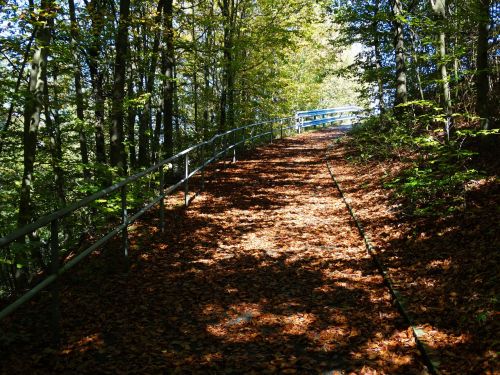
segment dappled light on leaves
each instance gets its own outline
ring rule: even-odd
[[[498,186],[492,178],[474,183],[476,188],[464,197],[467,203],[462,212],[442,212],[438,215],[420,216],[405,215],[400,203],[389,190],[383,188],[383,182],[392,179],[412,164],[409,158],[395,162],[389,159],[365,163],[353,163],[346,160],[352,158],[355,147],[349,138],[345,138],[342,143],[335,145],[330,155],[338,180],[377,249],[382,260],[414,319],[414,323],[421,334],[441,372],[447,374],[465,373],[476,374],[482,373],[489,374],[498,369],[498,358],[494,348],[498,346],[499,324],[496,318],[498,287],[498,245],[500,241],[498,227],[498,207],[494,204],[500,197]]]
[[[153,215],[137,225],[131,239],[133,246],[131,266],[129,274],[116,273],[73,276],[64,291],[63,322],[65,338],[61,351],[44,357],[44,361],[67,371],[93,368],[102,371],[155,373],[159,372],[186,373],[318,373],[337,370],[358,373],[419,373],[423,368],[414,341],[365,251],[364,245],[333,185],[323,160],[330,139],[339,133],[333,130],[305,134],[261,149],[234,164],[226,162],[220,163],[207,173],[207,190],[186,209],[179,206],[182,196],[175,195],[166,200],[168,223],[164,235],[152,229],[157,216]],[[35,365],[29,361],[19,362],[12,354],[6,363],[11,367],[26,370]],[[24,350],[35,353],[38,349],[34,342],[21,345]],[[117,251],[110,245],[109,254]]]

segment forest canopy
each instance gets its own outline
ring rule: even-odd
[[[272,118],[292,116],[295,111],[345,104],[362,104],[366,102],[360,95],[361,82],[353,77],[342,77],[340,72],[354,62],[350,46],[340,48],[332,43],[340,34],[325,3],[302,0],[239,0],[187,1],[97,0],[31,1],[1,1],[0,10],[0,236],[4,235],[70,203],[89,195],[128,175],[144,169],[188,147],[227,130]],[[0,260],[10,270],[6,274],[19,273],[19,269],[46,267],[48,250],[38,249],[50,235],[39,230],[35,237],[11,251],[3,251]],[[65,248],[69,249],[81,240],[81,233],[88,233],[106,222],[94,220],[90,211],[77,214],[65,228]],[[114,212],[118,202],[111,198],[95,209],[102,213]],[[131,201],[143,199],[146,191],[140,186],[129,192]]]
[[[479,150],[494,150],[490,137],[498,132],[499,110],[495,100],[500,86],[499,22],[500,4],[490,0],[446,1],[372,0],[368,1],[244,0],[185,1],[99,0],[77,1],[1,1],[0,5],[0,235],[4,235],[70,203],[88,195],[218,133],[263,120],[293,115],[295,111],[354,103],[373,111],[374,116],[359,133],[357,141],[361,157],[401,155],[401,147],[420,152],[414,169],[392,186],[408,199],[412,210],[435,210],[436,195],[448,196],[482,173],[468,164]],[[14,251],[2,254],[0,261],[18,273],[18,268],[41,267],[31,263],[46,263],[44,251],[30,249],[32,241],[39,246],[41,233]],[[89,233],[107,221],[100,222],[88,211],[78,221],[82,225],[66,225],[67,250],[81,239],[75,233]],[[111,198],[96,209],[107,214],[116,211],[120,200]],[[140,185],[130,192],[130,201],[141,201],[147,189]]]
[[[444,373],[493,373],[498,361],[498,226],[500,119],[500,0],[0,0],[0,306],[0,351],[9,348],[13,372],[56,363],[81,372],[79,358],[88,358],[85,369],[128,366],[124,355],[159,371],[157,358],[176,373],[185,368],[234,366],[263,366],[271,372],[324,371],[366,372],[417,373],[423,358],[433,374],[442,361]],[[50,331],[54,346],[67,342],[61,351],[47,348]],[[383,277],[377,276],[365,250],[370,254]],[[24,312],[7,317],[24,303]],[[396,301],[407,324],[396,314]],[[13,334],[3,335],[4,321]],[[40,321],[51,315],[51,327]],[[61,340],[61,327],[70,333]]]
[[[357,94],[352,88],[343,98],[327,80],[342,62],[330,43],[336,32],[332,24],[327,25],[325,9],[307,1],[157,1],[70,1],[66,2],[44,1],[4,1],[1,6],[0,115],[1,123],[0,146],[2,197],[2,229],[3,233],[63,204],[111,182],[113,171],[122,175],[136,171],[214,134],[237,126],[275,117],[289,116],[293,111],[357,101]]]

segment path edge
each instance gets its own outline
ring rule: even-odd
[[[335,186],[339,192],[343,201],[347,208],[364,242],[367,251],[383,278],[385,284],[388,288],[400,313],[410,327],[418,348],[430,373],[434,375],[439,375],[441,374],[438,368],[439,362],[435,359],[433,360],[431,354],[431,348],[425,343],[424,332],[422,329],[415,325],[413,317],[408,311],[403,300],[401,293],[396,289],[392,280],[376,252],[363,226],[351,205],[348,201],[344,192],[336,177],[335,173],[330,161],[330,154],[334,147],[333,141],[328,147],[324,159],[330,175]]]

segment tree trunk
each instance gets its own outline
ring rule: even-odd
[[[234,96],[233,53],[233,34],[234,12],[234,0],[222,0],[219,4],[221,11],[224,25],[223,46],[223,53],[224,57],[223,64],[223,73],[221,93],[220,107],[219,132],[225,132],[228,125],[228,123],[231,128],[234,124]]]
[[[165,71],[163,86],[163,125],[164,129],[163,150],[164,158],[167,158],[173,155],[173,116],[174,94],[174,65],[175,61],[173,31],[173,7],[172,0],[166,0],[164,10],[164,40],[162,64],[163,64],[162,70]]]
[[[146,167],[150,165],[151,158],[150,157],[150,153],[151,135],[149,130],[151,126],[152,110],[152,99],[155,83],[157,63],[158,61],[158,55],[160,43],[160,30],[155,30],[153,45],[151,52],[151,56],[146,77],[146,92],[149,96],[145,104],[140,117],[139,132],[139,142],[140,146],[139,159],[139,165]],[[160,25],[165,0],[159,0],[156,11],[155,20],[156,25]]]
[[[451,116],[452,110],[452,106],[450,89],[448,76],[446,62],[446,35],[444,30],[446,17],[446,0],[431,0],[432,7],[440,23],[439,42],[438,48],[439,54],[439,66],[441,74],[443,98],[445,109],[446,119],[444,128],[447,140],[449,141],[452,124],[452,120]]]
[[[136,148],[135,131],[135,124],[137,113],[135,105],[128,104],[127,112],[127,138],[129,153],[129,161],[131,169],[135,169],[137,166]],[[133,70],[131,66],[127,90],[128,99],[130,100],[135,97],[134,91]]]
[[[152,147],[152,163],[155,164],[160,161],[161,157],[159,153],[160,147],[160,140],[162,125],[162,110],[163,106],[162,101],[156,111],[155,118],[155,127],[153,132]]]
[[[25,100],[23,142],[24,149],[23,166],[23,175],[20,194],[18,224],[21,227],[27,224],[32,220],[33,212],[31,197],[31,191],[33,179],[34,166],[40,118],[44,105],[44,92],[46,79],[48,54],[51,37],[51,33],[54,22],[55,3],[51,0],[41,0],[41,10],[38,20],[39,28],[36,39],[37,45],[32,61],[29,82],[28,92]]]
[[[48,74],[46,74],[44,78],[45,82],[44,87],[44,97],[45,119],[46,126],[48,131],[49,139],[48,143],[51,156],[51,161],[54,178],[54,183],[57,200],[57,208],[63,208],[66,204],[66,199],[64,187],[64,173],[61,165],[63,160],[62,151],[62,145],[60,129],[60,118],[56,113],[53,119],[50,112],[51,105],[48,87]],[[54,91],[54,98],[53,103],[58,103],[57,92],[57,87]],[[57,84],[57,73],[54,73],[54,84]],[[57,108],[53,108],[54,112],[57,113]]]
[[[210,126],[210,116],[212,105],[213,89],[213,85],[211,85],[210,75],[210,69],[212,65],[213,46],[214,32],[211,25],[207,25],[205,32],[205,47],[206,55],[204,61],[203,78],[204,78],[203,101],[204,101],[203,120],[203,139],[208,141]],[[209,17],[213,19],[214,7],[214,2],[211,2]]]
[[[123,105],[125,92],[126,72],[126,66],[128,59],[128,33],[130,6],[130,0],[120,0],[120,16],[117,35],[115,44],[116,52],[114,67],[114,77],[111,120],[110,145],[110,164],[118,168],[119,173],[122,175],[126,174],[127,167],[125,150],[124,145],[124,109]]]
[[[193,3],[191,15],[192,16],[191,23],[191,35],[193,46],[193,55],[192,78],[193,101],[194,109],[194,127],[196,132],[198,132],[198,127],[199,123],[198,118],[198,65],[198,49],[196,31],[196,22],[195,13],[196,7]]]
[[[416,75],[418,88],[421,100],[425,100],[420,71],[419,64],[418,56],[416,47],[415,34],[411,29],[410,32],[410,37],[412,48],[412,52],[413,60],[415,67],[415,73]]]
[[[167,83],[166,75],[167,67],[167,60],[166,52],[164,47],[162,47],[161,60],[160,70],[160,74],[162,78],[162,96],[158,107],[156,113],[155,124],[155,128],[154,132],[152,145],[153,163],[159,162],[162,158],[162,154],[160,146],[160,140],[163,128],[164,114],[165,107],[164,102],[164,91],[166,87]],[[164,32],[163,37],[165,38],[166,34]],[[165,43],[165,41],[162,42]],[[164,139],[165,142],[165,136]]]
[[[489,9],[491,0],[477,0],[477,8],[478,12],[477,16],[478,22],[477,26],[478,28],[476,66],[476,89],[477,93],[476,100],[476,112],[481,118],[481,123],[483,128],[488,129],[489,125],[489,119],[490,115],[489,110],[489,91],[490,87],[489,82],[488,42],[489,33],[490,17]]]
[[[137,97],[142,98],[145,93],[145,80],[146,82],[144,62],[140,57],[146,55],[144,41],[139,37],[142,34],[140,25],[136,25],[133,38],[135,49],[135,58],[132,64],[131,73],[132,75],[132,69],[138,75],[137,84]],[[141,165],[141,160],[148,160],[150,148],[149,138],[147,134],[147,123],[144,128],[144,123],[141,121],[144,108],[136,107],[135,111],[138,118],[138,131],[137,154],[137,166]]]
[[[44,108],[48,54],[56,9],[55,2],[51,0],[41,0],[41,11],[36,21],[40,25],[36,37],[36,47],[31,64],[30,74],[24,109],[23,148],[23,174],[19,201],[18,226],[23,227],[33,220],[34,212],[31,194],[39,128],[41,115]],[[22,290],[26,285],[28,278],[26,268],[17,268],[15,274],[16,290]],[[43,257],[38,247],[31,247],[31,259],[37,263],[40,267],[44,267]],[[23,254],[18,251],[15,256],[15,264],[22,263]],[[18,241],[24,243],[24,237]]]
[[[105,116],[105,101],[103,85],[104,77],[103,73],[100,68],[100,58],[102,46],[101,42],[102,34],[104,30],[104,10],[102,0],[94,0],[87,4],[87,8],[92,20],[91,36],[92,42],[88,50],[88,64],[91,77],[92,87],[95,104],[95,153],[97,163],[106,164],[106,152],[104,132]]]
[[[78,126],[81,160],[83,165],[84,177],[89,180],[90,176],[90,171],[88,167],[89,163],[88,144],[84,126],[84,101],[82,89],[81,67],[79,62],[79,58],[77,50],[77,41],[79,38],[78,26],[76,17],[74,0],[68,0],[71,28],[71,43],[73,54],[73,62],[75,93],[76,109],[76,113],[78,121]]]
[[[380,0],[376,0],[375,5],[376,8],[374,17],[375,21],[373,22],[374,44],[375,61],[376,67],[377,82],[378,90],[377,95],[379,103],[379,110],[381,114],[385,112],[384,93],[383,81],[382,68],[382,59],[380,49],[380,40],[378,28],[378,16],[380,4]]]
[[[402,5],[401,0],[393,0],[393,12],[394,20],[393,24],[394,32],[394,43],[396,63],[396,92],[395,105],[406,103],[408,99],[407,87],[406,68],[405,59],[403,26],[399,18],[402,16]]]

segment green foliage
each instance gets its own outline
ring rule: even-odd
[[[480,173],[474,169],[460,169],[454,164],[443,158],[435,161],[434,165],[426,166],[422,167],[416,166],[403,172],[399,177],[394,179],[385,186],[395,188],[396,197],[402,199],[405,204],[406,212],[418,216],[437,216],[454,212],[463,208],[465,201],[465,192],[464,188],[467,183],[474,179],[480,178]]]
[[[396,176],[385,183],[385,187],[393,189],[395,198],[403,203],[405,213],[409,215],[423,216],[446,215],[463,209],[466,201],[466,185],[472,181],[483,177],[483,173],[469,165],[476,153],[463,147],[464,136],[473,137],[481,135],[496,134],[497,130],[488,131],[480,130],[458,131],[450,142],[444,142],[435,131],[427,126],[416,127],[411,125],[398,122],[388,114],[380,117],[373,117],[350,132],[351,137],[349,141],[357,151],[357,159],[362,161],[391,159],[398,160],[403,160],[412,166],[403,170]],[[431,118],[435,121],[436,117]]]
[[[350,134],[352,137],[352,144],[358,151],[358,158],[363,161],[376,160],[382,160],[390,158],[401,158],[403,153],[413,146],[412,139],[412,131],[407,127],[400,124],[391,114],[387,114],[380,117],[371,117],[358,126],[354,127]]]

